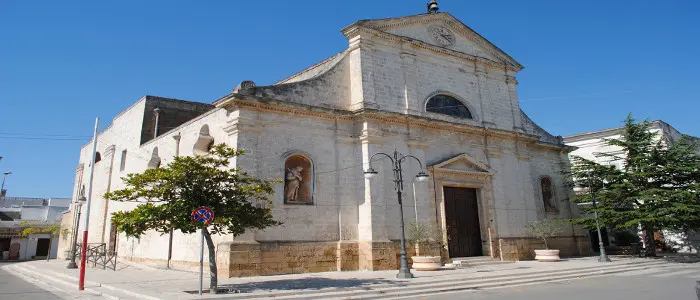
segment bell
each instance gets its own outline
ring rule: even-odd
[[[428,9],[428,13],[437,13],[439,9],[438,5],[436,0],[432,0],[431,2],[427,4]]]

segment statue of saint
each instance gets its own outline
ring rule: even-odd
[[[284,193],[286,201],[299,201],[298,196],[299,189],[301,184],[303,180],[301,173],[303,169],[303,166],[298,166],[294,168],[287,168],[285,178],[285,189]]]
[[[556,205],[553,200],[554,200],[554,196],[552,188],[551,181],[548,179],[543,179],[541,184],[542,190],[543,199],[545,206],[545,210],[548,211],[556,211]]]

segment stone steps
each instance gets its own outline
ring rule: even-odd
[[[652,261],[641,263],[623,263],[612,265],[577,268],[553,271],[543,271],[512,275],[501,275],[485,276],[477,278],[466,278],[458,276],[447,276],[419,281],[415,279],[402,281],[392,284],[378,284],[364,287],[352,288],[340,288],[328,290],[304,290],[275,292],[273,296],[269,293],[245,293],[228,295],[227,299],[260,299],[264,298],[287,299],[381,299],[412,296],[428,295],[444,292],[503,287],[582,278],[639,270],[664,264],[666,262]]]
[[[488,256],[478,256],[476,257],[472,257],[452,258],[452,263],[446,265],[446,267],[463,268],[467,268],[477,266],[487,265],[506,264],[514,263],[514,261],[502,261],[497,259],[493,259]]]

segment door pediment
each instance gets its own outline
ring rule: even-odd
[[[479,161],[475,158],[465,153],[464,153],[434,164],[430,166],[434,172],[439,173],[441,172],[446,173],[457,173],[467,175],[490,176],[494,175],[497,172],[487,165]]]

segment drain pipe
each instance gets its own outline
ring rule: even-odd
[[[168,255],[166,268],[170,270],[170,265],[172,257],[173,232],[173,230],[171,227],[169,234]],[[178,157],[179,155],[179,151],[181,136],[179,132],[178,134],[173,136],[173,137],[176,142],[175,156]],[[156,115],[156,121],[157,119],[157,113]]]
[[[153,138],[154,140],[158,135],[159,119],[159,115],[161,111],[161,109],[157,107],[153,110],[153,112],[155,116],[154,135]]]

